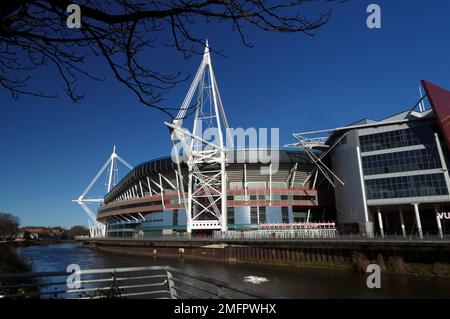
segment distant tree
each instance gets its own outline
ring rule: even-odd
[[[71,239],[77,236],[84,236],[89,235],[89,230],[83,226],[79,225],[76,225],[65,231],[65,235],[69,238],[71,238]]]
[[[196,28],[197,23],[218,24],[227,24],[245,46],[253,46],[246,35],[246,30],[252,28],[274,33],[301,33],[309,35],[328,22],[331,16],[331,10],[314,7],[312,3],[325,3],[333,0],[282,0],[278,1],[256,0],[182,0],[160,1],[119,0],[0,0],[0,87],[11,93],[14,98],[24,94],[52,97],[56,97],[55,92],[42,92],[29,82],[36,70],[50,66],[59,74],[63,88],[71,100],[78,101],[84,96],[77,91],[78,76],[100,80],[105,76],[92,74],[86,63],[88,56],[106,62],[115,79],[132,91],[143,104],[157,109],[171,116],[174,109],[160,104],[164,93],[185,78],[179,74],[162,70],[158,60],[142,52],[158,47],[173,48],[187,58],[194,54],[202,54],[204,41]],[[75,28],[69,28],[67,24],[73,14],[79,18]],[[74,3],[79,9],[70,9]]]
[[[20,221],[18,217],[6,212],[0,212],[0,239],[5,240],[3,239],[17,235],[19,227]]]

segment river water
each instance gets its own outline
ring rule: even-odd
[[[381,289],[369,289],[366,285],[367,275],[349,271],[343,271],[281,266],[272,266],[256,264],[228,264],[212,262],[205,262],[179,258],[142,257],[100,252],[83,247],[77,243],[65,243],[42,246],[33,246],[23,247],[18,250],[32,265],[34,271],[65,271],[68,264],[78,264],[82,269],[99,268],[146,266],[167,265],[189,272],[199,273],[204,275],[213,277],[267,294],[274,294],[290,298],[450,298],[450,278],[382,274],[381,281]],[[258,277],[262,281],[247,281],[251,278]]]

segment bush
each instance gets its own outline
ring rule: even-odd
[[[370,264],[370,262],[366,257],[365,255],[359,252],[353,252],[352,257],[352,262],[358,272],[363,273],[365,273],[368,265]]]
[[[17,254],[16,249],[8,245],[0,245],[0,273],[5,272],[3,273],[24,272],[28,272],[32,271],[32,267],[19,255]]]
[[[383,258],[382,254],[379,254],[377,255],[376,264],[380,265],[379,266],[381,271],[384,272],[386,271],[386,265],[384,260],[384,256]]]
[[[31,272],[32,268],[30,264],[25,261],[21,256],[17,254],[15,248],[8,245],[0,245],[0,273],[14,273]],[[29,298],[29,293],[25,289],[21,288],[15,289],[8,289],[8,291],[0,291],[0,295],[7,295],[5,294],[13,295],[17,294],[23,296],[19,298]],[[1,282],[0,280],[0,285],[9,285],[24,284],[28,284],[32,283],[32,279],[13,279]],[[32,292],[33,288],[29,289],[29,291]]]
[[[399,273],[403,273],[406,271],[405,266],[405,264],[403,258],[398,256],[391,256],[393,257],[389,257],[388,264],[389,270],[393,272]]]
[[[434,263],[432,269],[432,273],[439,276],[449,276],[450,274],[450,265],[437,262],[438,263]]]

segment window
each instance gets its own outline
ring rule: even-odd
[[[235,222],[235,214],[234,207],[227,207],[227,223],[230,224],[234,224]]]
[[[280,196],[281,200],[288,200],[288,195],[282,195]]]
[[[307,217],[307,211],[293,211],[293,219],[294,223],[301,223],[306,221]]]
[[[294,195],[293,198],[293,200],[314,200],[316,199],[315,196],[298,195],[297,195]]]
[[[367,135],[364,135],[359,137],[361,152],[366,152],[394,148],[402,147],[421,144],[421,142],[418,137],[422,130],[428,130],[424,126],[423,128],[407,129],[398,130]]]
[[[282,209],[282,223],[289,223],[289,212],[288,207],[283,206]]]
[[[250,223],[253,224],[257,224],[258,222],[258,214],[257,207],[251,207],[250,210],[251,208],[250,214],[251,212],[250,217]]]
[[[174,226],[178,225],[178,209],[174,209],[173,212],[173,219],[172,223]]]
[[[415,150],[400,152],[367,156],[363,156],[362,160],[364,175],[368,175],[385,174],[389,173],[422,170],[433,169],[441,167],[439,156],[436,150],[422,149]]]
[[[257,195],[250,195],[250,200],[257,200]]]
[[[426,175],[405,176],[392,178],[376,179],[366,180],[365,182],[368,199],[378,199],[397,198],[414,197],[431,196],[448,195],[448,190],[446,184],[445,179],[443,174],[430,174]]]
[[[261,224],[266,223],[266,207],[264,206],[260,206],[259,209],[259,223]]]

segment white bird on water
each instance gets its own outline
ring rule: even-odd
[[[268,282],[269,281],[268,279],[264,277],[252,276],[246,276],[244,279],[245,282],[249,282],[255,284],[260,284],[264,282]]]

